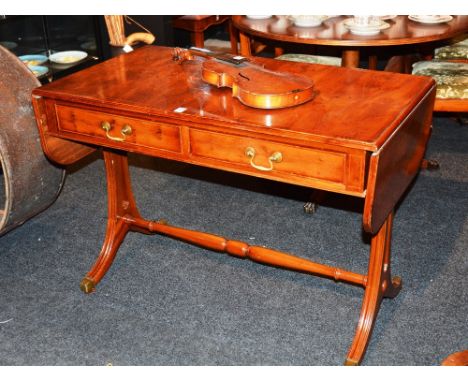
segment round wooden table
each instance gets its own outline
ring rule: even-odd
[[[406,16],[401,15],[385,21],[391,26],[374,36],[362,36],[351,33],[344,25],[344,21],[353,16],[338,16],[327,19],[319,27],[296,27],[289,18],[282,16],[273,16],[267,19],[251,19],[245,16],[232,16],[232,24],[239,32],[241,55],[252,56],[251,45],[251,38],[256,38],[287,43],[342,47],[342,67],[359,67],[360,49],[369,47],[376,48],[413,45],[447,40],[468,32],[468,16],[454,16],[450,22],[435,24],[425,24],[413,21]],[[375,69],[377,61],[375,56],[370,58],[369,69]]]

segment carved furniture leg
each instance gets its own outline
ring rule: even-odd
[[[371,242],[367,281],[360,315],[354,339],[347,356],[345,365],[357,365],[361,362],[367,347],[376,319],[380,306],[383,297],[387,297],[392,298],[397,296],[402,286],[400,277],[391,277],[390,268],[391,238],[393,218],[393,212],[390,213],[385,222],[376,235],[372,237]]]
[[[81,282],[80,287],[83,292],[88,293],[92,292],[110,267],[113,261],[119,247],[131,227],[123,218],[126,215],[137,217],[140,216],[134,200],[129,176],[127,154],[104,150],[104,157],[107,179],[108,201],[108,216],[106,233],[104,243],[98,258],[93,266]],[[147,230],[139,229],[142,233],[149,233]]]

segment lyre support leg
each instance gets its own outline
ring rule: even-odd
[[[108,216],[106,233],[104,243],[100,253],[94,265],[81,282],[80,287],[84,293],[88,293],[92,292],[97,284],[102,278],[110,267],[121,244],[129,230],[134,228],[123,219],[124,216],[140,217],[132,192],[129,173],[127,154],[104,150],[104,158],[107,180],[108,204]],[[147,230],[139,229],[142,233],[149,233]]]
[[[368,344],[376,319],[380,306],[383,297],[391,298],[396,297],[401,289],[401,279],[398,277],[391,277],[390,266],[391,244],[391,240],[393,217],[393,212],[390,213],[385,222],[376,235],[372,237],[371,241],[369,262],[367,279],[361,311],[354,339],[351,346],[346,359],[345,365],[358,365],[362,360]]]

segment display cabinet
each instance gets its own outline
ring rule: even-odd
[[[26,55],[41,55],[46,57],[47,61],[38,64],[43,68],[35,73],[42,82],[48,82],[89,66],[103,59],[103,37],[100,16],[93,16],[70,15],[72,16],[0,16],[0,44],[8,49],[20,58]],[[84,58],[73,62],[58,63],[50,60],[50,56],[57,52],[81,51],[87,54]]]

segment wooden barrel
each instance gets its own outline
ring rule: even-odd
[[[40,143],[40,139],[31,103],[31,91],[40,84],[31,71],[14,55],[0,45],[0,160],[2,171],[0,171],[0,185],[4,185],[4,191],[0,192],[0,236],[42,211],[53,203],[60,192],[64,179],[65,171],[49,162],[43,153]]]

